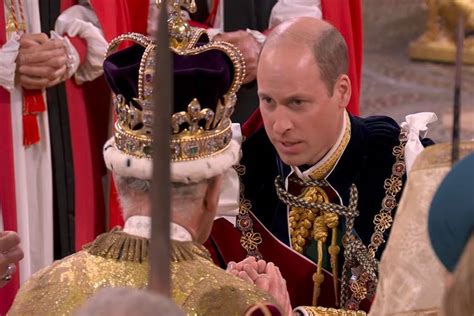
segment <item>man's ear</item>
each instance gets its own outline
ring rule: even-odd
[[[219,199],[221,190],[222,179],[222,175],[218,175],[208,180],[208,183],[203,203],[204,203],[204,207],[205,211],[210,212],[216,213]]]
[[[348,76],[344,74],[343,74],[341,75],[340,75],[336,82],[334,86],[334,92],[338,98],[339,100],[339,107],[341,108],[345,108],[347,107],[350,100],[352,91],[351,84],[350,80]]]

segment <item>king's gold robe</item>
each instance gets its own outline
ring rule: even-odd
[[[148,272],[149,268],[148,257],[149,240],[128,234],[118,230],[114,230],[100,236],[83,250],[77,253],[58,261],[34,274],[21,288],[8,315],[64,315],[71,314],[91,296],[100,289],[106,287],[128,287],[141,289],[147,287]],[[202,245],[191,242],[184,242],[172,241],[171,259],[172,299],[189,314],[196,315],[243,315],[252,305],[262,303],[273,303],[271,297],[251,284],[245,282],[214,265],[207,250]]]

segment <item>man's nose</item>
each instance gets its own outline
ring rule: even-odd
[[[287,131],[291,130],[293,126],[290,115],[284,106],[277,106],[277,108],[274,113],[274,117],[273,130],[276,134],[281,135],[285,134]]]

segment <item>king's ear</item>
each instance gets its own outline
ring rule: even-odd
[[[352,90],[351,83],[349,77],[345,74],[341,74],[336,81],[334,88],[334,92],[335,96],[339,99],[339,107],[343,108],[347,107],[351,97]]]

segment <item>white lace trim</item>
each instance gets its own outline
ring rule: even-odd
[[[18,53],[20,45],[19,44],[19,34],[14,34],[0,49],[0,86],[4,87],[6,90],[10,91],[14,88],[15,84],[16,60]]]

